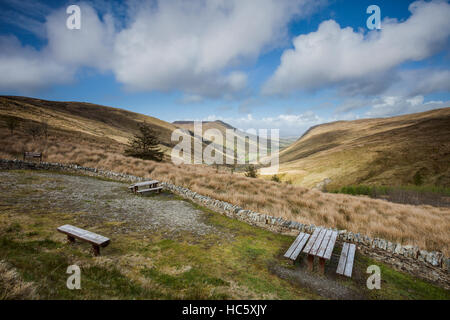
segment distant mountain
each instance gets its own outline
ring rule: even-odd
[[[225,138],[226,129],[230,129],[235,130],[236,134],[244,139],[246,133],[237,129],[229,124],[224,122],[220,120],[213,121],[202,121],[202,128],[203,132],[210,129],[218,129],[223,135]],[[194,131],[194,121],[175,121],[171,123],[180,128],[188,130],[192,132]],[[279,142],[279,146],[280,150],[287,147],[294,142],[298,138],[280,138]],[[262,144],[270,145],[270,142],[266,142]],[[270,132],[267,133],[270,135]],[[225,145],[225,140],[224,143]]]
[[[331,179],[330,188],[354,184],[387,185],[403,185],[412,184],[414,175],[422,177],[425,184],[445,186],[450,186],[450,108],[445,108],[425,112],[388,118],[341,121],[319,125],[311,128],[298,140],[280,153],[281,172],[285,179],[309,187],[314,186],[325,179]]]

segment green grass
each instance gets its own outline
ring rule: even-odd
[[[412,276],[398,271],[391,268],[385,264],[360,255],[359,260],[366,265],[376,265],[380,267],[381,275],[381,290],[370,290],[366,289],[371,299],[386,299],[401,300],[405,299],[410,300],[450,300],[450,291],[444,289]]]
[[[437,186],[419,186],[415,185],[401,186],[377,186],[356,185],[352,186],[345,186],[330,192],[334,193],[338,193],[354,195],[365,195],[374,198],[382,198],[393,202],[416,205],[425,204],[437,206],[450,206],[450,202],[447,200],[450,195],[450,188]]]
[[[355,185],[353,186],[345,186],[337,190],[329,191],[333,193],[338,193],[354,195],[365,195],[374,197],[378,195],[387,195],[391,191],[395,190],[399,190],[410,191],[420,193],[432,193],[444,196],[450,196],[450,188],[446,187],[432,186],[417,186],[413,185],[407,186],[400,186],[396,187],[380,186]]]

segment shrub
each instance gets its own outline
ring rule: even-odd
[[[274,175],[271,177],[271,181],[277,182],[277,183],[281,182],[281,180],[278,175],[274,174],[276,175]]]
[[[256,178],[257,176],[257,171],[254,165],[250,165],[246,167],[245,172],[245,176],[247,177]]]
[[[413,179],[415,185],[418,186],[422,185],[423,183],[423,178],[419,171],[417,171],[414,176]]]

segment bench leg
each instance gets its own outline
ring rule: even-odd
[[[99,256],[100,254],[100,247],[96,245],[93,245],[93,248],[94,256]]]
[[[75,238],[69,235],[67,235],[67,238],[70,243],[74,243],[75,242]]]
[[[308,259],[307,257],[308,263],[308,269],[309,271],[313,271],[314,263],[314,256],[312,255],[308,255]]]
[[[324,274],[325,272],[325,259],[323,258],[319,258],[319,262],[320,270],[321,274]]]

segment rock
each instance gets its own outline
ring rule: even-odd
[[[443,267],[446,272],[450,273],[450,258],[447,258],[443,259]]]

